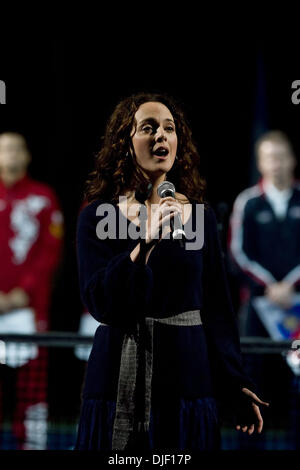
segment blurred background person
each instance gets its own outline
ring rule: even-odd
[[[29,177],[27,170],[31,157],[25,138],[21,134],[13,132],[0,133],[0,256],[1,260],[0,277],[0,333],[25,333],[46,332],[49,327],[49,308],[54,274],[60,263],[63,237],[63,217],[58,200],[52,188]],[[5,420],[7,410],[13,406],[13,431],[17,449],[42,449],[46,447],[48,406],[47,405],[47,349],[15,344],[7,344],[5,357],[1,366],[1,385],[2,401],[1,418]]]
[[[270,337],[272,329],[276,328],[275,317],[269,309],[264,316],[259,313],[255,299],[260,296],[283,311],[291,307],[296,293],[300,291],[300,185],[293,175],[297,162],[290,141],[282,131],[270,131],[260,137],[255,146],[257,165],[261,178],[257,184],[241,192],[236,198],[230,220],[229,239],[229,250],[231,259],[238,270],[241,286],[246,286],[249,294],[246,308],[241,310],[240,327],[242,335],[257,337]],[[262,392],[272,404],[273,416],[278,426],[285,423],[293,375],[282,355],[262,355],[253,354],[248,357],[248,370],[261,388]],[[297,336],[298,324],[294,321],[287,325],[282,324],[279,328],[285,327],[289,337]]]

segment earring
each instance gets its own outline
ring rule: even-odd
[[[176,160],[178,160],[178,156],[176,154],[175,159]]]

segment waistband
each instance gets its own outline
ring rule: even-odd
[[[113,429],[112,444],[112,450],[124,450],[130,438],[132,432],[149,431],[151,400],[151,390],[153,355],[153,330],[155,322],[178,326],[194,326],[202,324],[200,310],[191,310],[168,317],[162,318],[146,317],[136,325],[136,329],[135,333],[125,334],[123,340],[121,354],[115,417]]]

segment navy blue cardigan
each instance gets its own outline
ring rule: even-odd
[[[102,216],[96,216],[96,209],[103,201],[97,200],[84,208],[79,216],[77,230],[77,249],[80,289],[82,301],[94,318],[108,326],[99,326],[95,335],[93,347],[88,363],[83,393],[83,397],[116,399],[122,340],[125,329],[134,323],[141,312],[148,316],[160,318],[189,310],[201,309],[202,326],[174,326],[155,322],[152,393],[153,399],[162,395],[192,398],[211,396],[222,398],[233,397],[243,386],[254,390],[254,383],[244,374],[237,325],[230,297],[218,234],[216,218],[212,208],[206,205],[204,213],[204,246],[197,250],[186,250],[170,239],[163,239],[153,250],[146,265],[139,265],[131,260],[130,254],[139,240],[117,238],[102,240],[97,237],[96,228]],[[192,227],[195,231],[196,202],[192,201]],[[117,218],[117,234],[119,225],[119,216],[129,222],[115,203]]]

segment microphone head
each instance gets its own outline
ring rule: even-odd
[[[174,184],[168,181],[164,181],[158,185],[157,189],[157,193],[160,198],[168,197],[170,196],[174,198],[175,198],[175,188]]]

